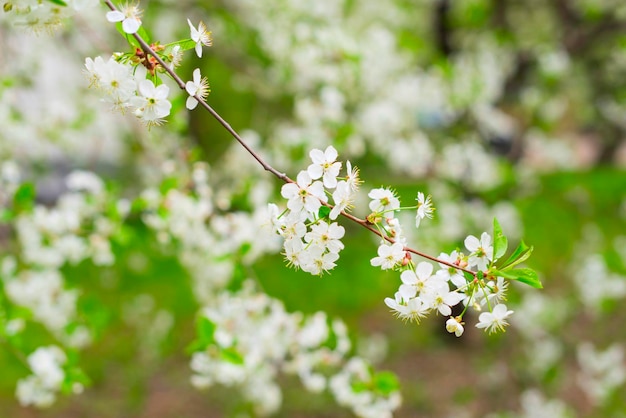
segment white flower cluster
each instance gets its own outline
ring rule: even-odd
[[[207,320],[211,329],[208,344],[192,355],[191,366],[193,372],[192,385],[202,388],[217,384],[238,387],[246,398],[254,404],[256,413],[260,415],[271,414],[279,408],[282,400],[281,392],[275,381],[279,373],[296,374],[307,390],[316,393],[329,389],[340,404],[349,407],[360,417],[387,417],[400,405],[400,394],[393,390],[387,397],[366,389],[357,392],[355,382],[360,382],[370,388],[372,377],[368,367],[361,358],[351,358],[345,365],[351,345],[345,325],[338,320],[330,321],[322,311],[306,318],[300,312],[292,313],[286,312],[281,302],[266,295],[255,292],[250,282],[246,282],[243,290],[235,294],[223,293],[202,311],[202,320]]]
[[[100,266],[111,265],[114,260],[110,244],[111,237],[116,232],[123,210],[111,210],[103,182],[95,175],[89,172],[77,171],[70,174],[66,180],[67,193],[63,194],[52,208],[37,204],[32,210],[22,210],[15,219],[16,237],[21,250],[17,256],[7,255],[2,261],[1,275],[8,302],[28,309],[32,315],[27,318],[21,316],[11,317],[9,322],[12,326],[11,334],[20,333],[24,327],[24,319],[31,319],[42,324],[59,341],[72,347],[82,347],[92,342],[89,328],[76,319],[76,304],[79,294],[78,290],[67,288],[61,268],[66,265],[75,265],[87,259]]]
[[[57,346],[49,346],[47,347],[40,347],[28,356],[27,362],[33,374],[18,381],[16,395],[21,405],[26,406],[32,405],[41,408],[49,406],[53,404],[56,398],[56,393],[60,391],[65,378],[65,372],[63,367],[67,360],[66,356],[62,349]],[[82,387],[77,386],[75,391],[81,391]]]
[[[8,14],[15,25],[28,27],[36,32],[43,30],[51,31],[61,26],[63,20],[84,9],[97,6],[98,0],[65,0],[62,2],[30,0],[9,0],[3,4],[3,11]]]
[[[607,265],[602,254],[582,254],[577,259],[577,264],[573,270],[573,278],[581,300],[585,306],[597,312],[600,311],[603,302],[610,300],[618,300],[626,297],[626,277],[610,270]]]
[[[507,319],[513,312],[499,302],[504,300],[508,284],[502,277],[489,277],[480,279],[469,273],[471,280],[466,278],[460,268],[470,271],[483,272],[493,257],[493,248],[491,244],[491,238],[487,233],[483,233],[480,239],[471,235],[466,238],[465,243],[469,256],[455,250],[451,254],[441,253],[438,259],[449,264],[438,263],[440,268],[436,273],[432,264],[428,262],[413,263],[401,241],[390,244],[383,240],[378,250],[378,256],[371,260],[372,266],[379,266],[383,269],[400,269],[402,283],[393,298],[385,298],[385,303],[400,319],[418,322],[433,311],[449,318],[445,325],[448,332],[453,333],[458,337],[464,333],[463,315],[469,305],[480,311],[485,307],[490,311],[481,313],[476,327],[485,329],[491,332],[502,330],[508,323]],[[463,313],[457,316],[452,316],[452,307],[462,302],[465,306]],[[380,205],[375,197],[372,203]]]
[[[624,354],[624,347],[616,342],[604,350],[597,350],[591,342],[583,342],[578,347],[577,354],[580,371],[577,377],[577,381],[581,389],[586,393],[593,404],[603,404],[618,388],[626,383],[626,357]]]
[[[391,418],[393,411],[401,405],[401,394],[397,391],[393,391],[386,396],[382,396],[371,391],[362,390],[363,386],[367,386],[372,379],[372,371],[368,364],[361,358],[356,357],[350,359],[341,371],[330,379],[330,389],[340,405],[351,408],[357,416],[364,418]]]
[[[208,164],[198,163],[192,167],[191,173],[185,174],[183,167],[178,167],[177,176],[172,177],[164,176],[162,182],[173,181],[178,184],[189,184],[193,185],[188,191],[175,188],[164,190],[154,187],[147,188],[141,194],[140,200],[144,206],[141,216],[144,223],[154,231],[159,242],[163,244],[173,243],[177,245],[177,254],[183,265],[191,274],[194,279],[195,296],[201,301],[211,300],[216,292],[222,291],[231,279],[237,263],[249,264],[263,254],[277,251],[279,247],[278,237],[261,226],[267,217],[267,211],[265,206],[253,204],[256,209],[252,212],[240,211],[221,212],[223,192],[210,186],[209,180],[219,181],[210,178]],[[257,199],[266,201],[267,195],[259,184]],[[171,161],[164,165],[171,165]]]
[[[157,85],[151,80],[146,78],[146,70],[142,67],[135,67],[130,64],[120,62],[111,56],[106,62],[101,56],[94,59],[86,58],[85,64],[90,80],[90,85],[103,91],[106,95],[106,101],[112,103],[114,109],[122,111],[129,109],[141,120],[149,126],[162,124],[164,118],[169,115],[172,105],[168,99],[169,87],[164,84]]]
[[[523,392],[520,397],[520,403],[522,407],[522,413],[513,416],[517,418],[535,418],[539,417],[560,418],[574,418],[576,416],[568,407],[564,402],[558,399],[548,399],[537,389],[530,389]]]
[[[67,193],[63,194],[52,208],[37,204],[31,213],[23,213],[18,216],[16,223],[18,239],[22,247],[23,261],[34,266],[56,269],[62,266],[65,262],[75,265],[90,257],[96,265],[111,265],[113,260],[109,239],[117,227],[110,217],[101,216],[108,199],[101,179],[91,172],[75,171],[66,178]]]
[[[77,291],[65,289],[62,275],[56,270],[21,270],[17,276],[5,276],[5,290],[8,297],[15,305],[30,308],[34,319],[42,324],[51,331],[59,333],[73,320],[76,313],[76,302],[78,295]],[[7,258],[3,264],[7,265]]]
[[[461,48],[449,57],[445,71],[437,65],[420,65],[429,59],[415,51],[408,52],[399,33],[405,30],[422,39],[431,39],[432,35],[415,27],[426,28],[434,6],[432,1],[416,2],[409,7],[401,2],[351,4],[350,13],[345,13],[345,1],[319,0],[314,7],[302,1],[283,2],[278,0],[261,3],[253,0],[233,0],[227,6],[254,32],[264,57],[270,57],[269,64],[257,70],[265,73],[264,78],[248,80],[251,84],[264,83],[255,88],[291,95],[294,99],[294,117],[276,125],[276,130],[267,136],[276,143],[282,161],[290,161],[290,150],[305,145],[319,147],[348,132],[347,149],[351,156],[359,157],[369,150],[385,160],[390,170],[421,177],[428,175],[456,180],[476,189],[487,189],[501,182],[498,163],[479,138],[466,135],[459,141],[429,135],[435,129],[440,130],[469,114],[474,115],[477,107],[497,110],[496,103],[514,63],[514,56],[487,35],[476,48]],[[485,118],[474,117],[479,127]]]
[[[288,183],[282,186],[281,195],[287,200],[287,209],[281,213],[276,205],[270,204],[271,223],[274,231],[284,238],[284,254],[289,264],[315,275],[320,275],[336,266],[335,262],[339,257],[339,252],[345,247],[341,241],[346,230],[335,221],[340,213],[351,208],[359,184],[358,171],[347,162],[347,176],[338,179],[343,164],[337,160],[338,154],[334,146],[328,146],[325,151],[314,149],[309,153],[312,162],[307,169],[298,173],[296,182]],[[334,206],[329,208],[327,194],[332,196]],[[322,208],[328,208],[326,215]]]
[[[170,113],[172,105],[168,99],[169,87],[161,82],[156,70],[163,63],[158,61],[156,56],[146,56],[147,51],[138,50],[129,60],[127,54],[116,54],[106,62],[99,56],[94,60],[87,58],[85,65],[90,76],[92,86],[102,89],[114,108],[123,111],[130,107],[136,116],[149,126],[162,124],[164,120]],[[142,23],[141,19],[142,11],[136,3],[128,3],[118,10],[109,11],[106,15],[108,22],[121,22],[123,32],[133,35],[138,32]],[[193,72],[193,80],[185,83],[185,89],[189,95],[185,106],[192,111],[198,104],[197,98],[204,100],[210,91],[207,79],[202,77],[198,68]],[[190,39],[194,44],[194,48],[198,57],[202,57],[202,46],[212,46],[211,33],[201,20],[196,28],[188,18],[187,21],[190,32]],[[183,50],[179,41],[164,55],[160,53],[164,48],[156,43],[153,52],[169,63],[168,67],[171,71],[181,63]],[[147,72],[151,73],[152,79],[146,79]]]

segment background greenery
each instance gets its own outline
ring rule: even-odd
[[[527,372],[527,346],[534,343],[518,332],[514,322],[504,335],[489,336],[469,325],[460,340],[444,331],[441,318],[431,317],[418,326],[393,319],[382,300],[398,289],[398,275],[372,269],[368,260],[375,255],[376,240],[356,225],[346,225],[345,249],[336,270],[319,278],[288,269],[279,254],[266,256],[251,266],[239,266],[233,283],[252,276],[265,292],[282,300],[289,311],[311,313],[322,310],[347,322],[355,341],[384,337],[389,349],[378,367],[398,373],[405,402],[397,417],[443,417],[461,411],[472,417],[519,410],[519,393],[529,388],[539,388],[546,396],[560,398],[576,416],[624,416],[623,383],[600,405],[592,403],[576,385],[576,344],[588,339],[601,348],[625,343],[623,299],[604,300],[597,312],[584,307],[572,278],[586,254],[599,253],[613,272],[626,278],[624,239],[626,175],[623,156],[624,118],[612,121],[600,110],[599,101],[610,99],[623,106],[626,89],[613,55],[618,53],[625,61],[626,29],[623,15],[590,2],[474,1],[464,2],[436,1],[419,7],[430,12],[413,32],[402,26],[396,34],[399,44],[415,55],[416,68],[450,70],[456,52],[475,49],[488,33],[515,56],[517,66],[497,103],[524,128],[512,138],[485,137],[483,143],[489,154],[504,166],[498,187],[478,191],[464,184],[427,175],[417,178],[392,172],[383,158],[370,150],[354,160],[370,188],[385,184],[395,187],[404,201],[412,201],[417,190],[437,191],[443,182],[448,189],[446,197],[467,208],[477,199],[489,205],[502,201],[511,202],[520,214],[524,241],[536,247],[528,265],[540,272],[546,298],[567,319],[552,327],[548,318],[544,329],[565,346],[561,360],[539,376]],[[96,342],[83,353],[81,364],[93,383],[83,395],[64,398],[46,412],[20,408],[14,398],[15,382],[27,372],[11,351],[0,348],[0,417],[121,417],[191,417],[234,416],[245,411],[231,391],[222,387],[199,393],[190,386],[186,347],[194,338],[194,320],[199,307],[192,294],[189,275],[178,263],[176,245],[164,249],[140,222],[129,222],[128,240],[114,248],[117,263],[111,268],[95,267],[90,261],[62,269],[69,286],[81,284],[80,310],[98,330]],[[258,34],[239,20],[238,9],[223,1],[199,5],[181,2],[181,10],[206,15],[221,22],[223,35],[205,59],[186,63],[182,71],[188,75],[199,64],[213,87],[209,102],[236,128],[252,128],[264,137],[272,133],[273,121],[293,118],[294,92],[286,91],[259,92],[253,84],[240,81],[275,64],[258,43]],[[589,135],[594,155],[586,164],[552,168],[541,173],[530,165],[525,176],[519,150],[525,147],[525,134],[537,128],[547,136]],[[197,111],[172,121],[170,127],[189,139],[179,146],[190,154],[189,160],[201,159],[217,166],[233,140],[205,113]],[[305,393],[294,379],[284,376],[284,406],[278,417],[317,417],[348,416],[348,412],[331,403],[329,396]],[[111,170],[108,182],[124,190],[133,190],[134,166],[151,144],[128,138],[128,160]],[[481,130],[468,109],[452,124],[429,131],[436,148],[448,140]],[[547,120],[541,109],[523,105],[523,91],[534,88],[542,98],[565,97],[569,110],[557,120]],[[567,52],[572,64],[564,75],[554,76],[542,72],[540,50],[554,46]],[[147,323],[160,309],[173,313],[175,324],[167,334],[151,340]],[[417,243],[449,252],[463,243],[439,241],[436,227],[447,220],[437,217]],[[145,22],[158,21],[173,5],[157,1],[146,3]],[[511,307],[522,302],[529,292],[513,285],[509,296]],[[134,306],[144,310],[145,322],[131,323],[123,317]],[[0,236],[3,250],[11,251],[10,230],[5,226]],[[285,162],[284,170],[293,168],[307,151],[294,147],[294,162]],[[346,16],[357,12],[359,1],[346,1]],[[466,225],[468,235],[482,232]],[[44,336],[30,333],[33,344]],[[347,141],[338,128],[337,142]],[[412,2],[400,2],[410,12]]]

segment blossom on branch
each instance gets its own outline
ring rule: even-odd
[[[127,4],[118,10],[107,12],[106,17],[108,21],[113,23],[122,22],[122,28],[125,33],[130,34],[136,33],[139,29],[142,23],[140,18],[142,13],[141,9],[139,9],[138,4],[133,3],[131,4]]]
[[[201,21],[199,22],[197,30],[193,25],[189,19],[187,19],[188,24],[190,29],[190,36],[192,40],[196,43],[195,48],[195,52],[200,59],[202,56],[202,46],[212,46],[212,39],[211,32],[207,28],[205,24]]]
[[[476,266],[480,270],[485,270],[490,261],[493,259],[493,249],[491,236],[485,232],[482,232],[480,240],[472,235],[467,237],[464,242],[465,246],[471,253],[469,256],[468,262],[470,266]]]
[[[150,80],[141,80],[138,85],[138,91],[139,95],[131,98],[131,104],[136,108],[135,115],[141,119],[149,126],[154,125],[158,125],[162,123],[162,119],[170,114],[171,104],[167,98],[169,93],[169,87],[163,84],[157,86]]]
[[[324,186],[328,188],[334,188],[337,184],[337,177],[339,174],[342,164],[336,161],[338,154],[336,149],[332,146],[328,146],[324,152],[318,149],[311,150],[309,154],[313,164],[308,166],[307,171],[311,178],[315,180],[322,177]]]
[[[484,312],[480,314],[479,319],[479,323],[476,324],[476,327],[479,328],[484,329],[490,333],[498,331],[504,331],[504,327],[508,325],[507,318],[513,314],[513,310],[507,310],[506,305],[502,304],[497,304],[491,312]]]
[[[390,245],[385,242],[383,242],[379,247],[377,252],[378,256],[371,259],[371,265],[376,267],[380,266],[382,270],[392,269],[396,266],[400,264],[406,255],[403,244],[398,242]]]
[[[416,222],[416,228],[419,227],[420,223],[422,219],[427,218],[432,219],[434,210],[434,208],[432,205],[431,196],[426,197],[422,192],[418,192],[416,200],[418,201],[417,205]]]
[[[296,212],[306,211],[310,214],[315,214],[321,206],[321,202],[327,202],[322,183],[318,181],[313,182],[309,174],[305,171],[302,171],[298,174],[296,183],[288,183],[282,186],[281,191],[281,195],[288,200],[287,206],[291,211]]]
[[[206,77],[201,77],[200,69],[196,68],[193,73],[193,81],[188,81],[185,86],[185,89],[189,95],[186,102],[186,109],[193,110],[197,106],[198,100],[193,96],[197,96],[204,101],[210,92],[210,89],[208,81]]]

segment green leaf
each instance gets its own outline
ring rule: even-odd
[[[506,237],[503,233],[501,228],[496,218],[494,218],[493,223],[493,233],[494,237],[493,254],[493,260],[494,262],[505,254],[508,246],[508,241]]]
[[[195,42],[191,39],[186,39],[179,41],[175,42],[164,45],[165,49],[165,53],[168,54],[175,48],[173,47],[179,46],[182,52],[183,51],[189,50],[195,48],[196,42]]]
[[[125,38],[131,47],[136,48],[141,48],[139,41],[131,34],[125,33],[122,26],[122,22],[117,22],[116,27],[117,31]],[[140,26],[136,34],[140,37],[150,46],[150,37],[148,33],[143,26]]]
[[[16,212],[26,211],[31,210],[34,204],[35,194],[35,190],[34,186],[30,183],[24,183],[17,189],[14,195],[13,200],[14,208]]]
[[[477,271],[476,275],[476,279],[481,280],[485,277],[484,276],[483,272],[479,270],[480,271]]]
[[[243,256],[249,252],[253,247],[251,243],[247,242],[242,244],[239,250],[239,255],[242,256]]]
[[[468,283],[470,283],[474,280],[474,276],[470,273],[466,271],[463,271],[463,274]]]
[[[54,4],[56,4],[62,6],[67,6],[67,3],[61,0],[47,0]]]
[[[503,277],[510,280],[516,280],[520,282],[528,285],[534,288],[540,289],[544,287],[538,277],[538,274],[533,270],[529,268],[521,268],[519,269],[514,269],[506,271],[493,270],[493,274]]]
[[[529,258],[533,250],[532,246],[528,247],[522,240],[514,252],[507,260],[501,268],[503,270],[508,270],[517,265],[523,262]]]
[[[330,207],[324,206],[319,207],[318,216],[320,219],[324,218],[328,218],[331,211]]]
[[[197,319],[196,324],[196,332],[197,338],[189,344],[186,348],[186,352],[189,354],[199,351],[205,350],[208,346],[214,342],[214,335],[216,327],[214,323],[207,318],[202,316]]]
[[[231,363],[238,365],[243,365],[244,363],[244,358],[235,348],[231,347],[229,348],[223,349],[220,354],[222,359]]]
[[[365,391],[368,390],[368,384],[362,381],[356,381],[351,383],[351,387],[352,391],[356,393],[360,393]]]
[[[14,218],[14,212],[8,209],[3,208],[1,209],[0,210],[0,223],[7,223],[13,220]]]
[[[207,344],[213,342],[215,338],[213,338],[216,327],[214,323],[207,318],[202,315],[198,320],[196,329],[199,340]]]
[[[138,41],[132,35],[125,33],[122,26],[122,22],[116,22],[115,26],[117,31],[124,37],[131,47],[136,48],[140,48],[140,45]]]
[[[377,392],[384,395],[388,395],[391,393],[399,390],[399,385],[397,377],[394,373],[387,371],[383,371],[377,373],[374,377],[374,386]]]
[[[208,345],[199,340],[194,340],[185,348],[185,352],[189,355],[193,354],[193,353],[205,350],[207,346]]]
[[[159,189],[162,195],[165,195],[169,190],[178,188],[178,184],[179,184],[178,178],[174,177],[168,177],[170,178],[165,178],[161,183]]]
[[[64,367],[65,374],[65,378],[62,383],[60,391],[64,394],[67,395],[74,393],[75,384],[79,384],[83,386],[87,386],[91,384],[90,380],[86,373],[79,368],[75,366],[69,367]]]

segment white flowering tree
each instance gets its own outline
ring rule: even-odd
[[[626,407],[619,394],[626,381],[626,367],[616,311],[626,292],[624,240],[624,173],[610,167],[624,164],[624,82],[617,75],[625,64],[626,9],[617,1],[510,2],[427,0],[415,2],[284,1],[233,1],[202,6],[193,2],[115,3],[107,0],[6,0],[0,28],[0,101],[0,357],[4,363],[0,403],[13,417],[28,413],[28,408],[50,408],[52,414],[198,416],[214,412],[245,416],[306,413],[312,416],[576,416],[614,416]],[[171,397],[133,396],[163,381],[170,382]],[[204,394],[182,405],[174,394],[189,383]],[[149,372],[169,362],[175,377],[186,371],[183,382]],[[125,404],[110,405],[120,380]],[[490,335],[505,331],[511,322],[514,331],[501,338]],[[537,260],[522,234],[540,250]],[[582,174],[600,163],[610,168]]]

